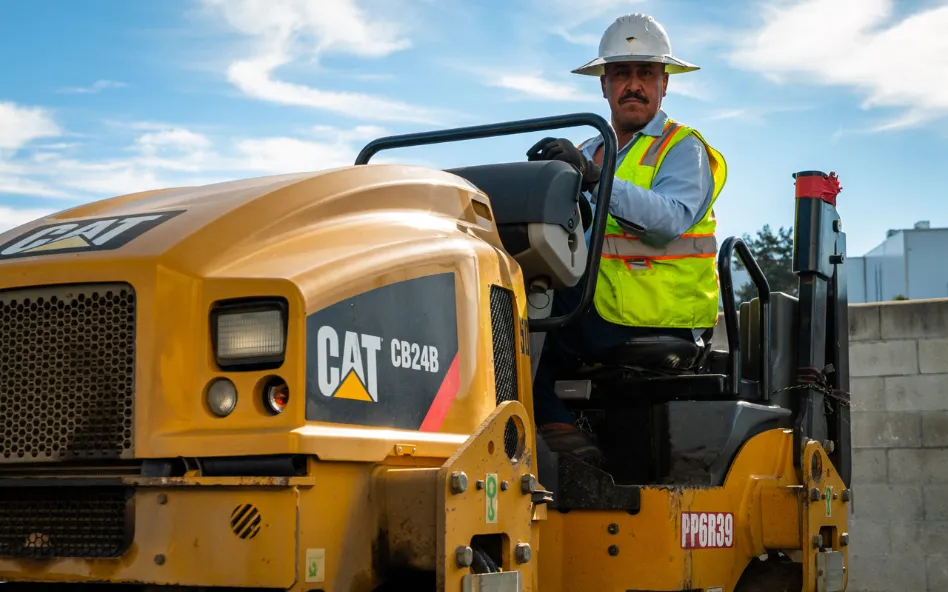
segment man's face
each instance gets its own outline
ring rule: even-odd
[[[631,131],[636,131],[644,127],[656,114],[666,93],[668,77],[663,64],[646,62],[627,62],[605,64],[605,75],[601,77],[603,96],[608,100],[612,114],[613,123],[616,127]]]

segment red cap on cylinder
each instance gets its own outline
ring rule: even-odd
[[[821,199],[835,207],[838,193],[843,190],[834,171],[827,175],[824,173],[816,171],[808,171],[794,174],[796,189],[796,199],[808,198]]]

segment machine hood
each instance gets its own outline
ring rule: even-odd
[[[167,189],[119,196],[70,209],[0,234],[0,275],[15,271],[18,275],[49,265],[122,262],[138,259],[154,260],[164,267],[198,277],[280,277],[290,279],[300,273],[408,241],[458,235],[460,222],[484,227],[484,219],[472,212],[472,200],[486,206],[488,199],[466,180],[445,172],[419,167],[395,165],[364,165],[306,173],[255,178],[204,186]]]

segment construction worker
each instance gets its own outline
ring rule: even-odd
[[[705,142],[699,132],[671,120],[661,108],[671,74],[693,72],[699,67],[673,57],[669,38],[664,28],[653,18],[639,13],[618,17],[601,38],[598,57],[572,72],[600,77],[602,92],[611,110],[611,123],[618,140],[618,156],[594,304],[580,321],[547,337],[535,380],[535,414],[540,434],[552,451],[571,453],[595,464],[601,461],[601,450],[574,426],[574,418],[553,392],[557,375],[581,358],[586,361],[633,338],[660,333],[696,340],[716,323],[719,301],[716,268],[716,223],[712,208],[726,180],[726,165],[722,155]],[[594,209],[603,156],[603,139],[599,135],[576,146],[566,139],[544,138],[527,152],[528,160],[562,160],[575,166],[582,173],[584,194]],[[566,314],[580,303],[582,281],[574,289],[556,292],[553,315]]]

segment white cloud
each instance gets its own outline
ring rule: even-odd
[[[667,88],[668,94],[677,95],[698,100],[708,100],[710,92],[704,86],[697,83],[685,75],[669,76],[669,80]]]
[[[128,155],[98,160],[69,157],[46,146],[44,150],[23,149],[18,157],[0,158],[0,194],[63,199],[71,205],[95,199],[154,189],[188,185],[198,185],[251,176],[322,170],[352,164],[363,144],[370,139],[389,134],[384,128],[367,125],[345,128],[322,125],[312,127],[298,137],[235,138],[217,139],[186,127],[152,122],[134,122],[121,125],[121,130],[133,132],[123,151]],[[29,134],[22,129],[15,144],[21,146],[38,136],[64,133],[42,109],[15,107],[18,121],[28,121]]]
[[[547,23],[547,29],[550,33],[560,36],[569,43],[585,46],[598,47],[602,34],[607,26],[616,18],[621,15],[642,11],[642,5],[647,4],[649,0],[587,0],[579,4],[573,0],[534,0],[533,10],[538,16],[542,15],[542,22]],[[601,31],[586,33],[576,31],[588,23],[608,19]]]
[[[145,121],[119,122],[113,121],[107,122],[107,123],[116,127],[125,128],[133,130],[150,131],[165,131],[176,126],[167,122]]]
[[[713,120],[740,120],[744,122],[755,123],[764,123],[766,115],[787,112],[794,112],[810,110],[816,108],[812,105],[800,104],[802,105],[776,106],[751,106],[728,108],[720,109],[710,114],[706,119]]]
[[[372,20],[353,0],[333,0],[329,2],[313,2],[309,0],[204,0],[206,5],[219,8],[230,25],[245,34],[260,38],[266,43],[276,43],[281,48],[294,41],[304,42],[308,38],[316,54],[333,52],[364,57],[380,57],[409,48],[411,44],[397,23],[385,17],[379,17]]]
[[[102,166],[84,161],[62,161],[55,164],[61,171],[49,180],[67,189],[72,200],[78,203],[107,197],[190,183],[177,183],[173,181],[174,177],[159,177],[157,170],[141,166],[133,161],[114,162],[107,166]]]
[[[49,209],[24,208],[20,209],[0,206],[0,232],[4,232],[11,229],[49,215],[56,211]]]
[[[485,64],[473,65],[455,60],[443,59],[438,62],[442,67],[455,69],[477,79],[485,86],[514,91],[510,97],[528,99],[534,101],[567,102],[591,102],[602,101],[598,79],[590,78],[581,78],[574,75],[560,76],[555,79],[538,70],[524,70],[512,72],[506,67]]]
[[[255,171],[265,174],[275,174],[326,169],[352,165],[358,152],[366,141],[389,134],[385,129],[375,126],[359,126],[349,129],[342,129],[324,125],[311,127],[311,139],[279,137],[239,140],[234,144],[237,154],[231,166],[236,169]]]
[[[799,0],[789,5],[785,3],[764,6],[762,27],[739,38],[730,56],[732,66],[759,72],[776,83],[819,84],[847,87],[858,92],[864,97],[861,108],[890,107],[908,111],[885,123],[874,127],[875,131],[902,129],[948,114],[948,88],[943,81],[948,75],[948,37],[943,33],[948,26],[948,4],[926,8],[899,20],[894,13],[894,0]]]
[[[85,87],[68,87],[60,89],[56,92],[67,94],[96,94],[106,89],[113,88],[122,88],[127,86],[127,84],[119,81],[103,80],[96,80],[91,86]]]
[[[561,26],[556,26],[551,30],[570,44],[593,47],[598,47],[602,36],[591,33],[575,33]]]
[[[0,102],[0,151],[6,150],[14,153],[23,146],[35,139],[55,137],[61,135],[61,130],[46,109],[30,107],[22,107],[10,102]]]
[[[180,127],[171,127],[145,133],[135,139],[135,147],[139,152],[138,162],[146,166],[171,170],[197,172],[213,160],[212,141],[205,136]]]
[[[529,99],[555,102],[600,103],[606,100],[602,96],[598,77],[578,77],[571,75],[577,82],[570,82],[552,79],[539,72],[523,72],[507,74],[497,74],[503,69],[494,68],[463,66],[455,67],[479,77],[485,85],[514,91],[518,97]],[[669,81],[668,93],[698,100],[707,100],[709,93],[704,87],[688,79],[682,79],[678,76],[672,76]]]
[[[8,175],[0,174],[0,194],[28,195],[29,196],[49,198],[68,198],[69,194],[61,190],[51,187],[40,182],[23,177],[19,175]]]
[[[355,142],[365,142],[389,134],[388,130],[382,127],[371,125],[362,125],[349,129],[342,129],[327,125],[317,125],[312,127],[309,131],[314,137],[318,137],[320,142],[333,144],[339,146],[348,146]]]
[[[254,55],[231,63],[226,72],[228,80],[247,96],[264,101],[324,110],[359,119],[435,124],[446,114],[436,109],[411,105],[404,102],[360,93],[338,92],[278,79],[275,71],[305,57],[314,61],[325,54],[340,54],[368,59],[379,58],[411,48],[411,42],[390,8],[381,14],[362,10],[354,0],[334,0],[330,2],[315,2],[304,0],[204,0],[204,4],[222,16],[231,27],[254,41]]]
[[[327,144],[286,137],[243,140],[236,142],[236,148],[242,157],[246,169],[268,174],[279,174],[288,172],[335,168],[352,164],[356,154],[345,147],[343,152],[339,150],[340,146],[336,144]]]
[[[714,120],[722,120],[739,119],[748,114],[749,110],[744,108],[733,108],[731,109],[726,109],[720,110],[710,115],[707,119]]]
[[[271,56],[235,62],[228,69],[227,75],[230,82],[247,95],[254,98],[282,104],[300,106],[331,111],[358,119],[434,124],[439,121],[438,111],[415,106],[402,102],[359,93],[326,91],[311,86],[276,80],[272,75],[274,70],[290,62],[287,57],[277,54]]]
[[[21,106],[11,102],[0,102],[0,193],[11,193],[31,195],[43,197],[63,197],[62,192],[37,181],[23,177],[24,166],[13,160],[22,149],[38,138],[57,138],[63,133],[48,111],[42,108]]]
[[[79,143],[56,142],[49,144],[39,144],[35,146],[37,149],[48,150],[65,150],[71,148],[76,147],[80,145]]]
[[[484,80],[486,85],[515,91],[520,96],[534,100],[580,102],[591,102],[602,100],[600,95],[582,91],[572,84],[550,80],[543,77],[540,73],[500,74],[487,74]]]
[[[136,142],[144,152],[153,154],[162,148],[169,147],[173,149],[200,150],[209,147],[211,143],[209,139],[203,135],[192,132],[186,129],[174,128],[147,133],[137,138]]]

